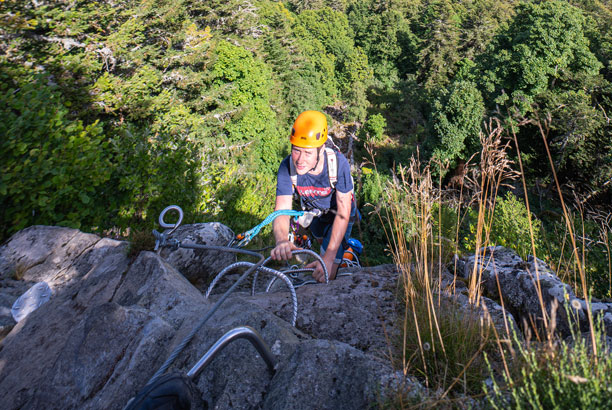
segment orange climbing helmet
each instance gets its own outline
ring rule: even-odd
[[[317,148],[324,145],[328,137],[327,130],[327,121],[325,115],[318,111],[304,111],[296,119],[292,128],[290,139],[291,144],[303,148]]]

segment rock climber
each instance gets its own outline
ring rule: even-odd
[[[298,116],[293,125],[290,136],[291,154],[281,162],[277,176],[276,199],[275,210],[288,210],[292,209],[294,195],[299,198],[302,209],[307,211],[320,210],[322,215],[314,217],[309,226],[311,234],[321,245],[321,254],[329,275],[330,280],[335,278],[356,216],[356,209],[349,163],[341,153],[325,146],[328,136],[327,119],[323,113],[316,111],[305,111]],[[274,260],[290,260],[292,250],[299,249],[289,240],[290,216],[282,215],[274,220],[273,229],[276,245],[270,254]],[[325,282],[323,267],[316,260],[306,267],[315,269],[312,274],[313,278],[319,282]]]

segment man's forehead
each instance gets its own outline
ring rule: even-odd
[[[293,151],[311,153],[316,153],[317,149],[318,148],[308,148],[300,147],[293,145],[292,144],[292,149]]]

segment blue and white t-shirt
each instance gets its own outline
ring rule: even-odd
[[[337,180],[334,191],[331,187],[329,179],[327,156],[326,150],[321,151],[324,156],[323,160],[324,166],[323,171],[318,175],[314,175],[307,173],[303,175],[297,175],[297,183],[296,190],[301,200],[302,206],[306,209],[319,209],[324,210],[333,209],[337,209],[336,196],[336,190],[342,193],[347,193],[353,190],[353,184],[350,173],[350,167],[345,157],[341,153],[336,153],[338,170],[337,171]],[[293,188],[290,173],[290,165],[291,157],[290,155],[281,162],[277,176],[276,196],[289,195],[293,195]],[[351,209],[351,217],[355,212],[355,204],[353,199]]]

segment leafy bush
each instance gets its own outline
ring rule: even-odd
[[[4,74],[0,72],[0,125],[0,156],[2,160],[0,180],[0,238],[5,237],[31,224],[56,224],[87,229],[103,223],[108,217],[106,200],[112,196],[114,187],[109,185],[112,175],[109,145],[104,135],[102,125],[98,121],[88,124],[69,118],[68,109],[58,92],[47,85],[48,77],[38,76],[18,85]]]
[[[234,45],[226,41],[220,41],[215,49],[216,59],[212,71],[214,89],[229,88],[229,99],[224,107],[234,112],[229,120],[224,125],[227,141],[231,144],[244,145],[254,143],[255,149],[247,149],[239,156],[246,160],[246,153],[256,154],[255,161],[251,160],[258,169],[264,168],[269,174],[275,174],[281,158],[280,154],[282,137],[278,135],[276,118],[269,105],[270,99],[269,90],[272,86],[271,75],[268,67],[245,49]]]
[[[327,95],[334,97],[342,97],[348,100],[349,106],[348,113],[351,119],[363,119],[368,102],[366,97],[365,88],[373,75],[372,71],[368,64],[368,59],[362,48],[354,46],[353,35],[346,15],[328,7],[324,7],[318,10],[306,10],[300,13],[294,27],[294,32],[305,46],[304,50],[319,72]]]
[[[182,136],[165,133],[152,133],[128,125],[112,139],[114,155],[113,172],[117,182],[115,197],[118,202],[117,216],[113,223],[121,227],[134,226],[144,228],[154,226],[160,211],[170,204],[178,204],[185,212],[185,223],[193,221],[202,188],[200,180],[198,147]]]
[[[376,205],[383,199],[383,190],[389,178],[381,174],[376,170],[370,169],[372,168],[362,167],[362,185],[360,191],[360,202]]]
[[[391,262],[387,247],[387,239],[381,220],[376,212],[380,207],[384,200],[384,189],[389,180],[388,176],[380,173],[376,170],[365,167],[362,167],[360,180],[355,180],[356,184],[360,181],[361,185],[355,188],[360,211],[362,216],[361,222],[354,225],[351,236],[359,239],[364,246],[364,255],[360,258],[362,263],[365,262],[369,265],[375,265]]]
[[[504,374],[503,381],[497,381],[494,377],[492,387],[483,386],[489,403],[495,409],[517,408],[540,409],[607,409],[612,407],[612,357],[605,342],[605,333],[601,321],[596,328],[596,353],[586,338],[575,328],[572,340],[560,341],[542,346],[518,344],[518,365],[510,375]]]
[[[380,114],[374,114],[368,118],[361,130],[371,140],[376,143],[381,143],[385,129],[386,125],[386,121],[384,117]]]
[[[491,226],[484,226],[489,236],[489,245],[500,245],[516,251],[522,258],[526,259],[528,255],[533,254],[531,240],[531,234],[529,228],[529,219],[530,217],[533,231],[533,238],[535,243],[536,251],[539,257],[545,258],[545,255],[539,253],[543,250],[543,234],[541,231],[541,222],[536,218],[529,214],[523,201],[518,199],[513,193],[509,192],[503,197],[497,197]],[[476,229],[476,222],[477,216],[476,211],[472,209],[468,209],[467,223],[468,227],[468,232],[464,233],[462,245],[465,251],[470,252],[475,252],[475,239],[473,235]],[[491,210],[488,208],[486,219],[489,219]]]
[[[212,178],[209,184],[211,189],[217,193],[216,207],[205,212],[203,216],[205,220],[218,221],[227,225],[236,233],[243,232],[253,227],[259,223],[270,213],[274,211],[276,182],[275,177],[265,172],[258,172],[254,174],[247,174],[244,168],[235,163],[230,163],[223,166],[213,166],[209,171]],[[264,236],[271,231],[271,225],[263,229],[259,236]]]
[[[473,83],[469,81],[458,81],[451,84],[449,88],[441,93],[439,98],[435,102],[433,107],[432,120],[434,135],[428,143],[433,146],[433,157],[444,163],[449,163],[452,167],[457,159],[467,159],[472,154],[480,150],[479,134],[485,111],[484,103],[481,94]]]
[[[546,2],[523,2],[518,6],[517,14],[508,27],[499,33],[481,64],[484,70],[483,81],[486,89],[495,99],[495,103],[513,105],[522,113],[531,112],[535,97],[549,89],[571,87],[573,79],[583,76],[596,76],[602,65],[590,50],[588,40],[585,35],[586,20],[582,11],[578,8],[564,1],[548,1]]]

